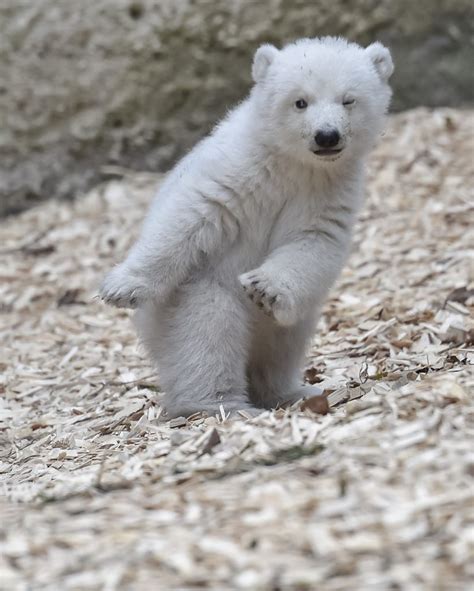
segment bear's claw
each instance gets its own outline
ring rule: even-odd
[[[99,295],[104,302],[110,305],[121,308],[130,308],[134,309],[140,306],[148,297],[148,291],[146,286],[139,282],[139,280],[132,275],[128,274],[120,265],[111,271],[105,278],[99,290]]]
[[[240,276],[239,279],[241,285],[249,299],[263,312],[268,316],[273,318],[277,323],[283,326],[290,326],[296,322],[296,314],[292,300],[283,290],[274,285],[271,279],[259,271],[251,271]]]

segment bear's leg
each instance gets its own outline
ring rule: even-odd
[[[242,410],[255,414],[254,409],[248,400],[246,370],[249,346],[248,321],[248,312],[238,296],[212,280],[204,279],[181,287],[166,306],[140,309],[137,315],[138,330],[158,369],[160,385],[165,393],[163,406],[167,417],[187,416],[203,410],[210,415],[220,412],[221,405],[227,413]]]
[[[256,406],[272,409],[281,405],[320,394],[321,390],[317,387],[303,384],[302,367],[304,361],[305,351],[314,326],[313,318],[309,319],[290,327],[281,327],[273,321],[266,318],[260,322],[253,339],[248,369],[249,387],[249,393],[252,403]]]

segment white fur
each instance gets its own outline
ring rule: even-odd
[[[280,50],[266,44],[257,51],[253,66],[254,86],[248,98],[235,109],[171,171],[160,188],[140,236],[124,262],[112,270],[102,283],[101,294],[105,301],[116,306],[137,307],[137,328],[158,368],[168,416],[187,415],[203,410],[214,414],[222,403],[226,411],[271,407],[305,396],[298,374],[306,346],[326,297],[347,258],[354,221],[362,202],[365,159],[381,131],[391,95],[387,82],[393,68],[389,51],[378,43],[366,49],[339,38],[303,39]],[[339,154],[316,155],[315,133],[335,129],[340,133]],[[297,110],[295,101],[304,99],[308,107]]]

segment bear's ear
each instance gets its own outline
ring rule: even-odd
[[[375,42],[367,47],[366,51],[373,63],[376,70],[382,81],[387,83],[394,70],[394,65],[389,50],[379,42]]]
[[[252,68],[252,76],[255,82],[258,82],[264,79],[268,68],[276,56],[278,52],[277,48],[270,44],[264,44],[259,47],[256,52],[254,58]]]

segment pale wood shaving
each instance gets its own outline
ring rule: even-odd
[[[77,591],[82,590],[218,589],[393,590],[467,589],[474,575],[473,542],[474,408],[473,400],[474,304],[473,112],[415,110],[392,118],[387,134],[372,159],[367,203],[357,229],[354,253],[324,312],[305,376],[325,388],[331,412],[322,416],[293,408],[226,422],[223,416],[162,422],[159,383],[137,343],[128,312],[107,308],[94,298],[99,278],[127,250],[137,232],[157,177],[133,173],[102,185],[73,203],[50,202],[1,224],[0,295],[0,425],[2,441],[0,464],[0,588],[11,590]]]

